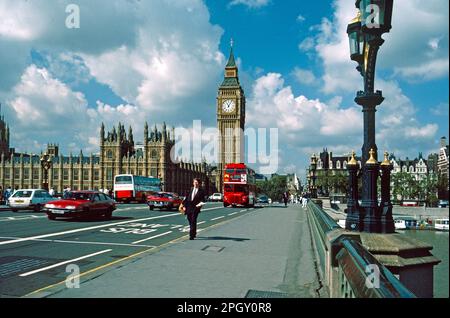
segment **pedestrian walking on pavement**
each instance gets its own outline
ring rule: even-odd
[[[289,192],[287,191],[283,193],[283,199],[285,206],[286,208],[287,206],[287,205],[289,197]]]
[[[306,196],[303,196],[302,199],[302,207],[305,208],[306,208],[307,204],[307,200]]]
[[[185,212],[190,228],[190,240],[195,240],[197,233],[197,219],[202,207],[205,203],[205,194],[204,190],[200,188],[201,181],[196,178],[193,181],[193,187],[190,191],[186,197],[183,202],[183,211]]]

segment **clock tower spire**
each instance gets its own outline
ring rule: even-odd
[[[223,172],[225,164],[234,163],[244,163],[244,153],[245,149],[244,145],[245,113],[245,105],[246,101],[244,92],[239,82],[238,69],[234,55],[233,40],[231,40],[231,45],[229,58],[225,68],[225,74],[224,79],[218,91],[217,102],[217,118],[219,133],[219,148],[218,169],[216,187],[222,191],[223,185]]]

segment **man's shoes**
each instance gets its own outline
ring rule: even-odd
[[[194,237],[190,237],[189,240],[194,240],[195,238]]]

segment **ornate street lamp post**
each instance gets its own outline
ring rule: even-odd
[[[49,189],[48,171],[50,170],[52,166],[52,162],[51,157],[46,151],[45,153],[41,155],[40,159],[41,167],[43,170],[43,180],[42,187],[43,189],[48,191]]]
[[[307,171],[307,175],[306,173],[307,179],[307,184],[306,188],[308,193],[311,193],[311,171],[309,167],[306,171]]]
[[[377,146],[375,140],[375,119],[376,107],[384,101],[381,91],[374,89],[376,61],[379,49],[384,42],[382,35],[390,31],[393,6],[393,0],[358,0],[354,3],[358,9],[358,15],[349,23],[347,31],[350,42],[350,58],[358,63],[357,69],[364,78],[364,91],[358,91],[355,102],[361,106],[364,114],[364,143],[362,149],[361,175],[363,185],[359,219],[354,216],[348,219],[346,229],[353,230],[378,233],[382,231],[380,209],[378,205],[378,196],[376,186],[380,167],[378,161]],[[356,222],[357,218],[363,222]]]
[[[311,180],[312,184],[311,193],[312,198],[317,198],[316,176],[317,162],[317,158],[315,154],[312,155],[310,164],[311,168]]]

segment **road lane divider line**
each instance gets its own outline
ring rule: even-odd
[[[158,219],[166,218],[174,216],[180,216],[180,212],[171,214],[160,216],[138,219],[114,223],[110,223],[96,226],[71,230],[40,235],[13,240],[10,241],[0,242],[0,246],[3,245],[11,244],[38,239],[64,235],[82,232],[104,228],[131,223],[135,223],[143,221]]]
[[[203,222],[198,222],[197,225],[200,225],[206,223],[206,221],[201,221]]]
[[[133,242],[132,244],[137,244],[153,239],[163,236],[167,235],[173,232],[171,231],[167,231],[169,232],[162,233],[148,238]]]
[[[216,218],[211,219],[211,221],[213,221],[225,218],[225,216],[221,216]]]
[[[63,265],[72,263],[91,257],[106,253],[112,251],[112,249],[109,249],[105,250],[94,253],[80,257],[66,261],[35,270],[25,273],[18,275],[21,277],[25,277],[44,271],[58,267]]]
[[[153,248],[156,246],[150,245],[136,245],[125,243],[102,242],[86,241],[76,241],[62,240],[40,239],[35,239],[30,241],[43,242],[61,243],[68,244],[72,244],[101,245],[116,246],[137,247]],[[8,240],[16,239],[20,239],[20,237],[0,237],[0,239],[10,239]]]
[[[238,211],[240,212],[243,213],[241,212],[246,212],[248,210],[246,209]]]
[[[240,212],[234,212],[227,215],[229,215],[230,216],[238,214]]]

